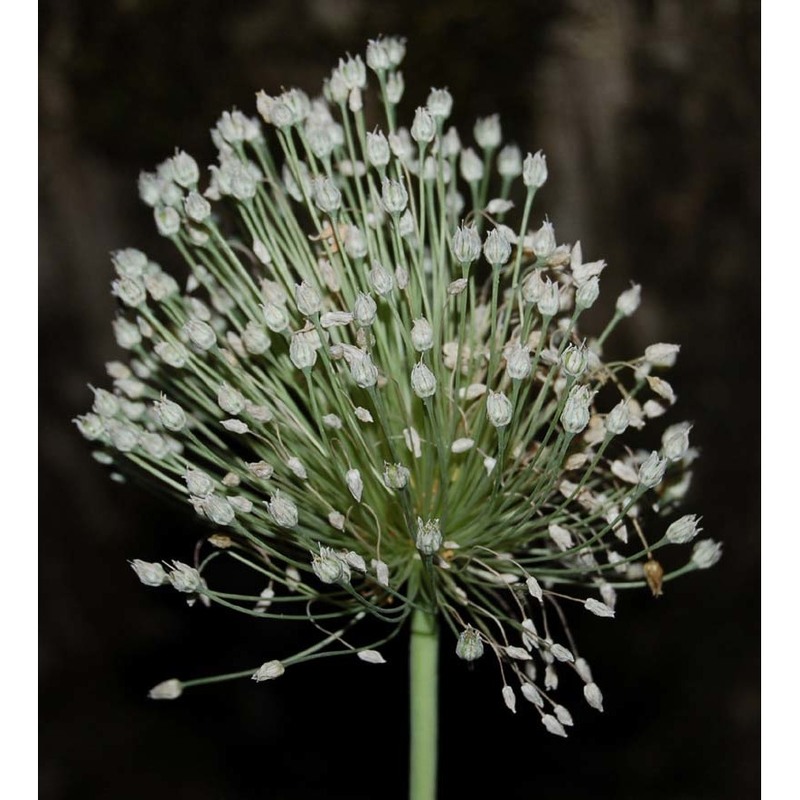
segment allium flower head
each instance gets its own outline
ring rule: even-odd
[[[630,425],[644,437],[675,397],[665,380],[649,374],[673,365],[678,345],[655,344],[640,359],[604,360],[613,329],[641,304],[638,285],[619,296],[612,319],[596,338],[584,337],[582,312],[598,301],[603,260],[584,263],[579,246],[559,244],[554,226],[534,204],[549,177],[545,156],[504,144],[498,116],[477,120],[472,133],[478,150],[461,148],[458,131],[443,128],[454,100],[445,89],[433,89],[411,119],[398,119],[404,40],[388,37],[371,41],[365,55],[342,59],[313,100],[299,89],[256,96],[260,121],[239,111],[224,112],[213,131],[219,159],[206,176],[182,150],[139,180],[140,195],[192,274],[185,290],[137,249],[115,252],[112,292],[121,302],[113,333],[132,365],[115,364],[110,390],[96,389],[92,410],[75,423],[117,473],[147,473],[209,526],[209,557],[168,567],[137,559],[130,564],[144,585],[165,587],[258,618],[325,619],[325,633],[317,644],[295,654],[265,653],[265,662],[236,675],[269,682],[299,662],[331,653],[358,654],[365,663],[384,662],[376,648],[399,633],[415,609],[427,609],[452,636],[448,644],[466,662],[492,654],[504,703],[514,712],[519,694],[549,732],[564,737],[573,717],[555,698],[560,682],[579,681],[589,706],[602,711],[602,695],[568,628],[570,612],[608,619],[623,612],[616,593],[626,588],[659,592],[675,572],[709,568],[720,558],[720,545],[704,540],[670,573],[653,556],[661,546],[691,542],[699,530],[696,516],[653,522],[654,514],[670,514],[687,485],[688,424],[650,434],[651,453],[631,449],[622,438]],[[215,566],[225,560],[263,581],[265,594],[244,591]],[[198,680],[160,683],[150,696],[174,699]],[[373,90],[383,106],[381,119],[367,118],[364,94]],[[359,624],[369,616],[385,624],[377,642]],[[524,199],[522,214],[513,217],[512,192]],[[666,535],[649,545],[645,533],[651,526]]]

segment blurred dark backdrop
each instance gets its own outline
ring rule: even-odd
[[[265,1],[43,0],[41,7],[40,123],[41,617],[41,798],[65,798],[403,798],[406,787],[406,702],[404,641],[388,652],[389,666],[322,662],[299,668],[273,684],[237,683],[193,691],[176,703],[147,702],[146,689],[163,678],[235,670],[289,651],[302,630],[186,607],[177,596],[142,589],[125,559],[188,556],[199,532],[194,520],[135,487],[113,485],[68,421],[90,404],[86,383],[104,383],[103,363],[114,357],[109,250],[135,244],[166,266],[173,259],[136,196],[135,177],[181,145],[207,164],[214,158],[207,132],[222,109],[236,105],[254,114],[254,91],[296,85],[314,93],[340,53],[360,51],[378,32],[407,35],[407,108],[424,101],[429,86],[447,85],[456,97],[455,121],[467,132],[475,116],[500,111],[507,137],[548,154],[551,178],[537,206],[554,220],[560,241],[582,240],[586,258],[607,258],[603,297],[608,305],[631,278],[643,283],[646,302],[616,342],[636,353],[652,341],[681,341],[684,349],[671,379],[681,399],[672,420],[694,419],[693,439],[703,450],[687,510],[703,514],[706,533],[725,542],[725,559],[714,569],[670,584],[663,599],[625,595],[614,625],[590,620],[576,631],[606,696],[606,714],[597,716],[572,697],[578,723],[567,742],[547,735],[532,713],[507,714],[489,668],[470,673],[448,652],[443,655],[441,797],[696,798],[754,798],[758,793],[759,704],[759,4],[753,0],[456,1],[282,0]]]

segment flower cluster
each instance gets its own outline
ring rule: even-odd
[[[258,120],[235,110],[224,112],[211,133],[219,155],[206,183],[194,158],[181,150],[138,180],[140,197],[152,209],[158,231],[173,242],[189,271],[185,286],[136,248],[113,253],[120,312],[113,325],[117,342],[131,357],[108,365],[113,389],[95,389],[92,410],[75,422],[116,476],[143,474],[189,506],[212,527],[207,553],[192,564],[131,562],[141,581],[259,618],[308,618],[323,634],[311,648],[227,677],[277,678],[292,664],[334,653],[353,653],[370,664],[384,661],[377,647],[397,634],[413,609],[429,609],[452,634],[452,647],[464,661],[495,657],[505,704],[514,712],[518,694],[531,703],[549,732],[563,736],[571,714],[555,699],[559,681],[573,673],[583,683],[587,704],[602,711],[602,694],[570,634],[564,608],[576,604],[597,617],[614,617],[618,589],[646,587],[659,594],[666,579],[716,563],[721,546],[700,540],[684,565],[667,574],[653,553],[663,546],[692,542],[701,529],[695,515],[662,522],[686,492],[696,451],[690,447],[688,422],[666,428],[655,451],[629,449],[622,436],[664,414],[677,398],[662,373],[676,361],[678,345],[656,343],[631,360],[603,360],[604,344],[620,322],[638,310],[641,289],[635,284],[618,298],[611,320],[595,339],[580,333],[581,315],[597,301],[604,260],[584,261],[580,243],[559,244],[550,220],[531,225],[535,197],[548,178],[546,158],[504,143],[496,115],[476,121],[471,146],[447,122],[454,101],[447,89],[432,89],[407,129],[397,119],[405,41],[385,37],[370,43],[365,56],[342,59],[314,100],[298,89],[257,96]],[[215,586],[212,573],[219,558],[233,560],[262,581],[260,595]],[[378,642],[356,643],[356,625],[368,616],[388,625]],[[369,74],[377,85],[382,121],[374,126],[363,107]],[[160,683],[150,696],[170,699],[201,679]],[[648,541],[643,528],[652,524],[657,538]]]

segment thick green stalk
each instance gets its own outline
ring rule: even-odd
[[[436,794],[437,761],[438,675],[438,628],[435,616],[422,610],[416,610],[412,616],[410,646],[410,753],[409,800],[435,800]]]

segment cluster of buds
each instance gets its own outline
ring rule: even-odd
[[[568,629],[567,606],[611,619],[620,589],[663,591],[664,583],[685,572],[714,565],[720,545],[705,539],[671,572],[654,557],[659,548],[691,544],[701,530],[696,516],[669,519],[688,487],[694,457],[688,422],[669,426],[652,452],[626,448],[622,436],[669,412],[676,395],[662,373],[676,361],[677,345],[653,344],[639,358],[603,360],[608,337],[641,303],[638,285],[623,293],[601,334],[584,339],[580,318],[597,300],[605,261],[584,262],[580,244],[559,244],[550,220],[531,225],[534,199],[549,177],[545,156],[504,143],[498,117],[477,120],[472,147],[447,122],[454,100],[445,89],[433,89],[407,129],[398,122],[397,106],[406,86],[399,69],[406,47],[397,37],[371,41],[365,55],[341,60],[316,99],[297,89],[256,97],[260,119],[225,111],[211,134],[220,154],[205,184],[194,158],[181,151],[139,179],[140,196],[191,272],[184,287],[143,253],[132,248],[113,253],[116,340],[130,358],[107,365],[113,388],[95,390],[92,410],[75,422],[116,478],[143,472],[196,512],[212,529],[195,565],[132,562],[144,585],[164,586],[258,619],[325,618],[327,635],[307,649],[232,675],[274,680],[289,666],[326,653],[356,654],[365,663],[383,663],[378,647],[401,631],[413,608],[425,607],[445,622],[458,657],[471,662],[491,652],[499,668],[503,702],[514,712],[518,693],[531,704],[548,732],[563,736],[573,719],[555,696],[561,680],[575,675],[591,708],[602,710],[602,694]],[[217,585],[213,572],[220,559],[232,561],[265,581],[260,595]],[[369,615],[389,625],[379,641],[357,641],[357,624]],[[377,84],[384,117],[368,123],[363,101],[370,80]],[[200,679],[160,683],[151,696],[172,699]]]

